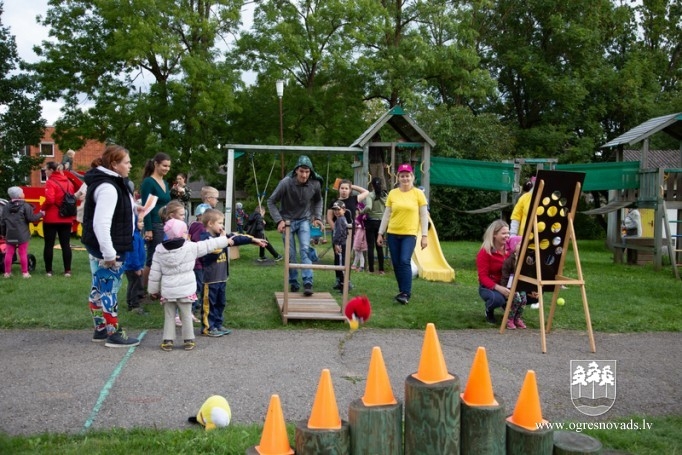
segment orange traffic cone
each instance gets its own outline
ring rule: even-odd
[[[426,328],[426,332],[423,344],[420,362],[418,372],[411,376],[427,384],[432,384],[452,379],[455,377],[448,373],[439,341],[437,335],[434,323],[429,323]]]
[[[366,389],[362,401],[365,406],[377,406],[392,405],[398,403],[394,396],[383,358],[380,347],[373,347],[367,379]]]
[[[498,402],[495,400],[489,370],[485,347],[478,347],[475,357],[473,361],[469,376],[465,390],[461,395],[462,400],[469,406],[497,406]]]
[[[308,422],[308,429],[334,430],[340,429],[342,425],[338,409],[329,369],[323,369],[321,375],[320,380],[313,405],[311,415]]]
[[[542,417],[541,408],[535,373],[532,369],[527,371],[513,414],[507,418],[507,421],[531,431],[538,430],[538,425],[548,423]]]
[[[293,455],[294,451],[290,446],[286,429],[286,425],[281,407],[279,395],[274,394],[271,398],[260,442],[255,448],[258,453],[262,455]]]

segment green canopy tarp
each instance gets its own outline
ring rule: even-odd
[[[514,163],[502,163],[471,160],[465,160],[437,157],[431,157],[430,184],[495,191],[512,191],[514,180]]]

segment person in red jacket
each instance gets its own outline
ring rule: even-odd
[[[510,291],[507,287],[500,285],[503,263],[510,253],[506,248],[506,243],[509,237],[509,225],[502,220],[495,220],[488,227],[483,237],[483,242],[476,258],[476,262],[479,285],[479,294],[485,303],[485,313],[486,321],[492,324],[496,323],[494,312],[494,308],[504,308]]]
[[[75,216],[63,217],[59,215],[59,207],[63,200],[66,193],[75,193],[74,185],[63,172],[61,164],[51,161],[46,163],[45,170],[47,178],[45,186],[45,200],[42,209],[45,213],[43,220],[44,246],[43,257],[47,276],[51,277],[53,273],[53,258],[55,241],[58,235],[61,250],[65,277],[71,277],[72,252],[70,246],[70,238],[72,226]]]

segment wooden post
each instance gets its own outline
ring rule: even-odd
[[[584,455],[597,454],[601,453],[602,446],[601,442],[594,438],[584,434],[568,431],[556,431],[553,436],[554,444],[553,455]]]
[[[349,405],[349,419],[351,439],[351,455],[364,455],[368,454],[379,455],[403,455],[402,417],[403,409],[402,403],[380,406],[365,406],[361,399],[356,399]]]
[[[461,399],[461,430],[460,434],[461,440],[461,454],[479,454],[502,455],[506,455],[506,437],[505,414],[504,406],[500,398],[494,397],[499,404],[494,406],[470,406]]]
[[[436,455],[445,454],[460,454],[460,394],[459,380],[456,376],[452,379],[430,384],[425,383],[409,375],[405,382],[405,454],[432,454]]]
[[[552,455],[554,446],[553,433],[553,429],[539,429],[531,431],[506,421],[506,441],[507,455]]]
[[[299,455],[316,455],[320,454],[337,455],[350,455],[350,428],[348,422],[342,420],[342,425],[340,429],[336,430],[329,430],[309,429],[307,420],[296,422],[295,439],[295,452]]]

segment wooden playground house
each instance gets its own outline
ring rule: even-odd
[[[620,168],[622,185],[605,188],[610,190],[608,205],[586,213],[608,214],[608,224],[607,243],[614,252],[614,260],[622,263],[624,250],[630,249],[652,256],[655,271],[662,269],[664,256],[668,256],[675,277],[680,279],[679,266],[682,261],[682,112],[650,119],[603,145],[603,149],[616,147],[617,163],[609,163]],[[622,211],[626,206],[653,210],[653,228],[652,237],[630,238],[621,235]],[[672,163],[660,163],[657,168],[652,166],[649,144],[650,136],[663,131],[681,143],[679,150]],[[624,147],[633,145],[642,143],[638,161],[624,161]],[[599,179],[593,177],[594,184]]]
[[[390,188],[395,182],[394,170],[400,163],[409,162],[413,166],[416,175],[428,196],[429,188],[430,151],[435,144],[403,110],[399,105],[388,111],[376,121],[349,147],[261,145],[229,144],[225,146],[227,153],[226,202],[226,224],[231,220],[234,185],[234,161],[237,153],[258,153],[308,155],[314,158],[316,155],[347,154],[353,155],[354,181],[356,185],[367,187],[372,176],[380,176],[385,188]],[[346,264],[338,266],[319,264],[312,265],[289,263],[289,236],[285,235],[285,250],[283,292],[275,292],[275,298],[279,307],[283,323],[291,319],[346,320],[343,311],[348,300],[348,281],[350,266],[350,235],[346,247]],[[345,278],[341,306],[329,292],[315,292],[311,297],[306,297],[300,292],[288,292],[288,274],[290,268],[301,269],[308,268],[327,272],[343,269]]]

